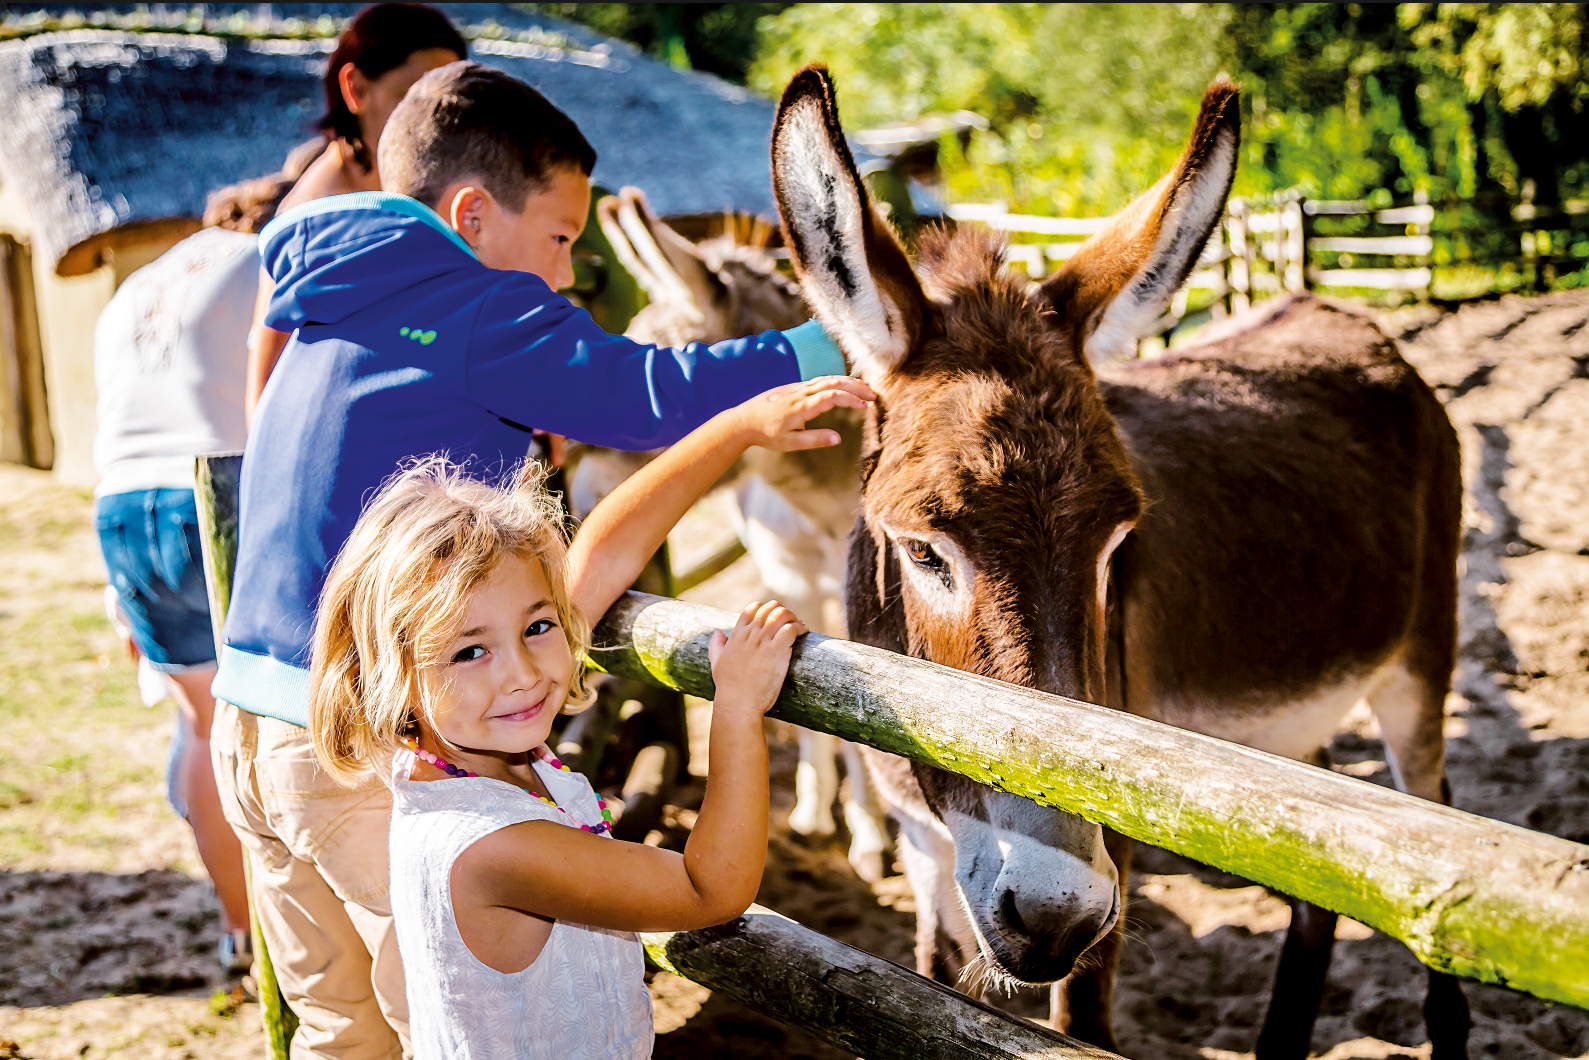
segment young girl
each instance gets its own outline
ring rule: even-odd
[[[415,1058],[641,1058],[649,1056],[654,1032],[637,931],[693,929],[723,922],[743,913],[759,889],[767,839],[768,779],[762,716],[777,696],[802,622],[776,602],[746,607],[731,633],[714,632],[709,651],[716,686],[706,796],[683,854],[610,839],[611,814],[583,777],[564,769],[545,747],[555,715],[589,701],[581,667],[589,626],[625,590],[680,517],[752,443],[784,451],[837,443],[835,431],[801,429],[811,417],[836,406],[861,408],[874,394],[859,380],[832,377],[781,387],[715,417],[608,495],[565,550],[559,510],[532,480],[511,494],[468,479],[438,457],[397,477],[366,509],[327,578],[312,653],[310,725],[316,752],[327,771],[348,783],[388,769],[395,797],[390,839],[393,914],[405,971]]]

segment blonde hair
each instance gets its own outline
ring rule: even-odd
[[[499,489],[473,479],[443,457],[429,457],[391,478],[365,510],[328,574],[318,611],[311,663],[309,725],[317,758],[332,776],[345,785],[357,784],[393,755],[420,718],[433,719],[435,685],[421,680],[422,669],[439,664],[463,617],[470,597],[505,559],[512,556],[539,561],[575,664],[564,710],[577,711],[591,701],[582,661],[589,644],[589,624],[572,604],[566,584],[564,521],[559,501],[543,489],[544,473],[529,462],[512,489]]]

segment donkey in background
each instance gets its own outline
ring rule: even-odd
[[[798,286],[781,274],[753,230],[748,238],[733,229],[698,243],[684,238],[654,215],[640,189],[630,187],[597,203],[597,219],[621,263],[640,284],[650,300],[625,330],[632,339],[674,347],[795,326],[810,318]],[[767,589],[821,633],[844,637],[842,602],[848,534],[860,505],[857,478],[861,427],[859,415],[840,409],[821,418],[816,425],[838,430],[844,442],[835,448],[788,453],[751,449],[727,477],[735,496],[736,530]],[[869,881],[883,877],[887,832],[857,748],[830,735],[800,729],[795,806],[790,815],[790,829],[805,836],[828,837],[837,832],[832,808],[839,791],[836,757],[843,753],[850,782],[842,808],[851,839],[847,857],[858,875]],[[570,506],[581,519],[608,492],[654,455],[577,446],[575,451]]]
[[[1221,215],[1235,171],[1239,130],[1237,87],[1221,78],[1208,89],[1192,139],[1174,170],[1117,216],[1040,289],[1004,269],[1001,244],[974,230],[924,235],[915,267],[872,207],[841,131],[832,85],[822,68],[807,68],[786,88],[773,134],[773,177],[785,234],[807,301],[880,397],[868,414],[861,463],[862,509],[851,536],[846,598],[852,638],[972,672],[1119,709],[1320,765],[1324,747],[1351,706],[1365,697],[1377,715],[1398,788],[1445,802],[1442,715],[1454,659],[1460,488],[1456,437],[1437,399],[1381,332],[1365,320],[1306,296],[1269,303],[1201,343],[1158,360],[1093,368],[1129,354],[1187,276]],[[1053,982],[1052,1022],[1075,1036],[1114,1049],[1110,1007],[1130,842],[1081,819],[951,774],[865,749],[877,787],[901,827],[900,850],[918,905],[916,960],[921,973],[978,984]],[[1336,914],[1296,901],[1257,1055],[1264,1060],[1306,1057],[1333,944]],[[1469,1012],[1455,978],[1431,971],[1425,1014],[1436,1060],[1465,1056]]]

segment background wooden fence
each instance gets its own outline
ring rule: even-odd
[[[1420,194],[1404,205],[1382,207],[1361,201],[1314,200],[1290,191],[1261,199],[1232,198],[1220,225],[1186,283],[1144,343],[1143,354],[1155,353],[1172,334],[1244,309],[1257,300],[1285,292],[1318,289],[1342,295],[1397,302],[1406,297],[1425,301],[1432,296],[1437,227],[1446,226],[1439,237],[1454,245],[1473,232],[1464,232],[1464,211],[1473,204],[1455,201],[1437,207]],[[1512,220],[1503,232],[1483,234],[1508,248],[1490,264],[1507,267],[1523,287],[1543,292],[1561,276],[1589,267],[1589,202],[1572,201],[1546,208],[1525,200],[1510,205]],[[1034,280],[1046,278],[1107,222],[1108,218],[1067,218],[1009,214],[1001,204],[955,204],[947,207],[948,216],[962,223],[979,223],[1010,234],[1009,261],[1021,265]],[[1488,285],[1472,294],[1490,293]]]

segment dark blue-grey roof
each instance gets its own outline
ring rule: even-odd
[[[57,265],[69,249],[116,229],[173,217],[198,217],[211,190],[278,169],[288,151],[311,135],[322,104],[320,77],[333,40],[226,36],[91,27],[42,33],[0,44],[0,181],[17,189],[33,213],[35,250]],[[600,155],[594,179],[609,186],[640,185],[663,216],[734,210],[773,217],[767,146],[774,109],[772,102],[706,74],[679,71],[578,26],[489,4],[443,6],[471,39],[471,58],[505,70],[533,84],[577,121]],[[205,5],[206,25],[232,29],[224,20],[257,17],[262,5]],[[361,5],[273,5],[273,15],[347,17]],[[6,5],[6,22],[14,25],[35,10],[59,18],[69,5]],[[101,5],[76,12],[109,12],[122,24],[135,5]]]

